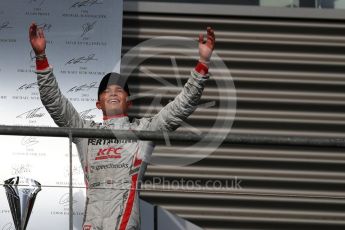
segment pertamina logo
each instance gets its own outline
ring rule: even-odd
[[[96,160],[103,160],[111,158],[116,159],[121,157],[122,149],[124,148],[118,148],[110,147],[108,148],[103,148],[99,149],[99,150],[95,159]]]

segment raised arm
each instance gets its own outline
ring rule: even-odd
[[[207,39],[208,40],[204,41],[204,37],[201,33],[199,36],[199,61],[196,67],[191,72],[191,76],[185,85],[181,93],[171,102],[164,107],[158,114],[153,117],[149,119],[148,126],[148,130],[157,130],[172,131],[178,128],[187,118],[190,115],[194,112],[197,107],[201,97],[204,87],[204,83],[209,77],[208,73],[208,69],[210,61],[215,44],[215,35],[213,30],[210,26],[207,29]]]
[[[45,50],[46,50],[46,41],[43,30],[37,27],[36,23],[32,23],[29,29],[29,39],[36,56],[36,68],[37,78],[41,100],[43,104],[53,119],[56,124],[61,127],[76,127],[80,128],[83,127],[84,121],[80,117],[79,113],[75,109],[71,103],[63,96],[60,90],[52,69],[49,65]]]

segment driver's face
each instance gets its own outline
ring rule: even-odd
[[[99,99],[96,103],[97,108],[102,110],[104,116],[110,116],[122,114],[126,114],[128,109],[131,104],[130,102],[127,102],[128,95],[127,93],[121,86],[117,85],[110,85],[100,94]]]

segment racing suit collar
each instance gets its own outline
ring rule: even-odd
[[[128,117],[128,115],[126,114],[116,114],[118,115],[108,116],[103,116],[103,119],[104,121],[113,119],[114,118]]]
[[[104,119],[103,124],[110,127],[110,126],[114,128],[124,128],[128,126],[129,124],[129,119],[127,115],[124,115],[120,116],[113,116],[109,117],[106,119]]]

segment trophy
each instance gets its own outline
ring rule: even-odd
[[[37,193],[41,190],[41,184],[36,181],[32,179],[25,178],[19,177],[15,177],[9,179],[4,182],[4,186],[5,188],[8,201],[16,230],[25,230],[31,214]]]

